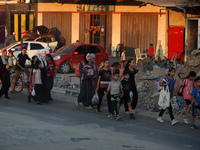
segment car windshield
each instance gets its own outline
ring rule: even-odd
[[[73,45],[67,45],[65,46],[64,46],[57,50],[56,53],[64,54],[65,53],[69,53],[77,47]]]
[[[15,43],[13,43],[4,48],[7,49],[11,49],[9,48],[13,46],[17,44]]]

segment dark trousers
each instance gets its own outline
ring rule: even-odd
[[[42,102],[42,93],[43,95],[42,85],[40,84],[35,84],[35,85],[34,89],[36,94],[35,93],[35,98],[36,102]]]
[[[100,110],[101,105],[103,96],[106,94],[104,94],[107,90],[107,88],[99,88],[98,90],[99,100],[99,104],[97,104],[97,110]],[[110,114],[111,110],[111,106],[110,93],[108,93],[107,98],[108,111]]]
[[[133,110],[136,108],[138,100],[138,95],[137,90],[133,90],[133,98],[131,104]],[[127,102],[124,102],[125,111],[129,111]]]
[[[172,121],[174,118],[172,110],[172,106],[170,102],[170,106],[168,108],[169,114]],[[162,117],[165,111],[166,110],[162,109],[161,110],[159,114],[159,117]]]
[[[2,84],[0,96],[4,95],[5,93],[5,97],[8,97],[8,92],[10,85],[10,83],[6,83],[2,82]]]
[[[48,77],[47,76],[46,90],[47,95],[47,99],[48,101],[52,100],[51,93],[51,91],[53,87],[54,81],[54,77],[52,76]]]
[[[119,114],[118,109],[117,111],[117,107],[118,101],[111,101],[111,111],[110,112],[111,114],[115,112],[114,111],[116,112],[116,116],[120,115]]]
[[[6,70],[5,72],[1,72],[1,73],[5,73],[1,75],[2,86],[0,92],[0,96],[5,95],[5,97],[8,97],[8,93],[10,85],[10,75],[9,71]]]
[[[78,102],[82,102],[85,107],[92,106],[92,101],[91,103],[92,99],[92,83],[93,83],[92,79],[83,79],[82,81],[80,93],[78,97]]]
[[[41,70],[41,74],[42,84],[42,93],[43,91],[42,98],[42,102],[46,103],[48,101],[47,98],[48,97],[47,94],[47,70],[44,68],[39,69]]]

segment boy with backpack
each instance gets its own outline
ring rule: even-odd
[[[192,98],[191,93],[194,87],[195,87],[195,83],[194,80],[196,76],[196,72],[192,71],[188,74],[190,75],[185,79],[181,81],[181,85],[178,88],[175,95],[183,96],[184,99],[186,103],[185,118],[184,116],[183,120],[185,124],[189,124],[190,123],[187,118],[192,106],[191,104]]]
[[[193,129],[197,129],[197,128],[194,123],[195,122],[196,112],[197,114],[197,109],[199,109],[200,111],[200,76],[196,78],[195,81],[196,86],[192,91],[191,93],[192,97],[192,101],[193,99],[192,104],[192,123],[191,128]]]

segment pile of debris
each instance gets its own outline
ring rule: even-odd
[[[187,77],[188,76],[190,71],[195,71],[197,74],[197,76],[200,76],[200,50],[195,50],[193,51],[192,51],[191,55],[187,60],[184,65],[179,66],[176,70],[176,74],[175,78],[177,79],[177,83],[181,82],[179,81]]]
[[[136,81],[137,87],[139,94],[139,98],[138,104],[145,107],[148,111],[156,112],[160,110],[160,107],[158,106],[159,92],[157,92],[157,83],[161,77],[166,76],[168,72],[168,69],[161,68],[157,66],[153,66],[153,70],[151,71],[143,72],[139,72],[136,76]],[[192,54],[184,65],[179,65],[176,69],[176,77],[175,75],[176,80],[175,87],[183,78],[187,77],[190,71],[195,71],[199,77],[200,75],[200,50],[193,50]],[[185,110],[185,102],[182,100],[182,101],[180,100],[184,97],[174,97],[172,101],[172,106],[177,114],[184,114]]]

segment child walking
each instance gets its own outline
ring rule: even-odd
[[[97,84],[97,88],[95,92],[98,92],[99,98],[99,104],[97,104],[97,110],[95,111],[100,112],[101,112],[100,106],[101,106],[103,95],[104,97],[104,94],[106,91],[111,80],[111,74],[112,76],[111,70],[109,66],[109,60],[106,59],[104,62],[104,66],[99,72],[99,76]],[[111,107],[110,97],[110,94],[107,94],[108,98],[107,96],[108,112],[109,114]]]
[[[192,104],[192,123],[191,128],[194,129],[199,129],[195,126],[194,122],[195,124],[195,119],[197,111],[198,108],[200,111],[200,76],[198,76],[195,80],[196,87],[192,90],[191,94],[192,96],[192,101],[193,99]]]
[[[174,87],[175,81],[174,77],[175,75],[175,68],[170,68],[168,74],[164,79],[165,79],[165,81],[163,80],[160,84],[160,86],[164,86],[165,89],[167,85],[169,88],[170,95],[170,99],[172,98],[173,94]],[[176,124],[177,122],[178,124],[178,120],[175,120],[173,115],[171,102],[170,101],[170,106],[168,108],[169,113],[171,120],[171,124],[172,126]],[[162,118],[163,115],[165,111],[166,110],[162,109],[161,110],[159,114],[159,118],[158,116],[157,121],[163,123],[164,121]],[[166,81],[168,82],[165,82]]]
[[[119,72],[117,71],[113,73],[113,79],[114,77],[113,81],[110,82],[106,92],[105,98],[103,99],[107,100],[107,96],[110,91],[111,99],[111,109],[109,113],[111,114],[107,116],[109,117],[108,118],[112,119],[113,117],[114,110],[116,114],[116,119],[117,121],[121,119],[121,116],[120,116],[117,108],[118,102],[123,95],[123,91],[122,86],[120,81],[118,81],[119,77]]]
[[[35,98],[31,95],[31,93],[33,90],[34,86],[33,85],[33,81],[32,83],[33,79],[33,69],[35,68],[35,64],[38,58],[37,56],[33,56],[32,59],[31,63],[31,67],[29,77],[29,83],[28,98],[28,102],[31,103],[31,98]]]
[[[129,95],[130,91],[130,85],[129,78],[130,76],[128,71],[126,70],[125,69],[123,73],[124,77],[123,80],[121,82],[123,88],[123,92],[124,94],[120,101],[119,100],[118,110],[118,112],[121,106],[124,102],[128,104],[129,111],[130,117],[131,119],[135,119],[135,118],[132,112],[131,102],[130,93]]]
[[[135,68],[135,64],[136,66],[135,60],[131,59],[129,59],[126,65],[124,70],[128,71],[129,73],[129,77],[130,89],[133,93],[133,97],[131,105],[133,110],[133,113],[136,113],[136,109],[135,111],[137,105],[138,99],[138,94],[136,85],[135,80],[135,74],[139,73],[138,72],[137,68],[136,70]],[[126,113],[130,112],[128,110],[128,106],[126,102],[124,102],[125,112]],[[119,80],[121,80],[121,79],[123,75],[124,74],[122,74]]]
[[[183,92],[183,97],[186,103],[185,118],[184,116],[183,120],[185,124],[189,124],[190,123],[187,118],[188,118],[188,115],[191,109],[192,105],[191,106],[192,98],[191,93],[194,87],[195,87],[195,83],[194,80],[196,76],[196,72],[192,71],[189,73],[189,77],[183,80],[180,87],[177,89],[176,94],[177,96],[179,91],[182,87],[183,89],[182,88]]]
[[[41,61],[37,60],[35,64],[35,66],[33,70],[33,86],[35,90],[36,95],[35,96],[35,97],[37,104],[42,105],[42,86],[41,71],[40,69],[41,65]]]
[[[125,62],[126,58],[125,60],[125,54],[126,50],[124,48],[123,51],[121,55],[121,60],[122,64],[121,65],[121,69],[123,69]]]

